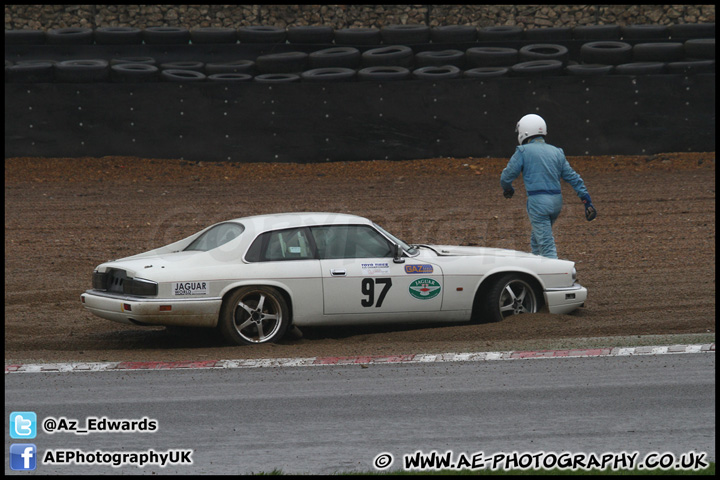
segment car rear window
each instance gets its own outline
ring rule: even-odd
[[[242,224],[232,222],[228,222],[213,226],[202,234],[192,242],[189,246],[185,248],[185,251],[208,251],[214,249],[231,241],[241,235],[245,228]]]

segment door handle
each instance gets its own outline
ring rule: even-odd
[[[346,270],[344,269],[332,269],[330,270],[331,276],[346,276]]]

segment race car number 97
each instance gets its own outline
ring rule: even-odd
[[[388,292],[392,285],[392,281],[391,278],[364,278],[362,281],[361,288],[362,294],[368,297],[361,300],[362,307],[372,307],[374,303],[376,308],[380,308]],[[384,285],[377,299],[377,303],[375,303],[375,284]]]

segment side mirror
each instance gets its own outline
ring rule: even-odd
[[[402,256],[402,250],[399,245],[395,244],[393,244],[393,257],[394,255],[393,261],[394,263],[399,264],[405,263],[405,261],[403,257]]]

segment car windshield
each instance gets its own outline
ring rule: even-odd
[[[236,238],[243,232],[245,228],[242,224],[227,222],[212,227],[206,231],[193,241],[189,246],[185,248],[185,251],[209,251],[227,243]]]
[[[397,244],[403,249],[411,256],[417,254],[417,249],[414,247],[399,239],[378,225],[377,224],[373,224],[375,228],[381,232],[388,238],[392,241]]]

